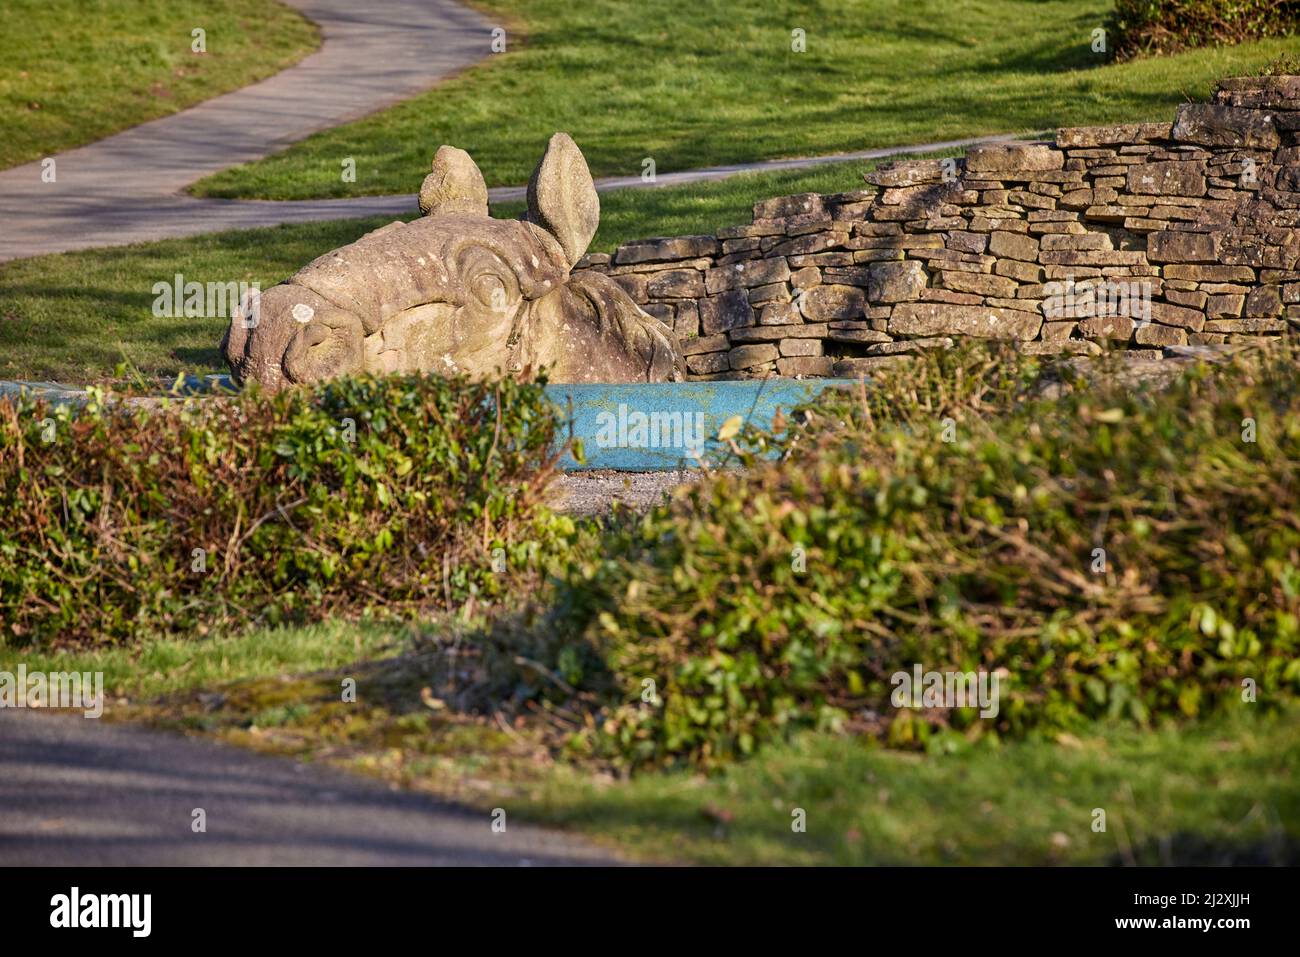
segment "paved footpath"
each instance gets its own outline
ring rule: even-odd
[[[321,27],[323,46],[298,64],[263,81],[56,156],[56,183],[42,183],[40,161],[0,172],[0,260],[231,228],[366,214],[365,203],[340,211],[337,202],[272,203],[201,200],[180,194],[190,183],[227,167],[260,158],[320,130],[347,122],[410,97],[490,54],[492,25],[484,16],[450,0],[284,0]]]
[[[572,836],[514,823],[507,814],[507,831],[494,834],[487,813],[475,813],[322,766],[301,764],[184,736],[65,715],[6,709],[0,712],[0,865],[301,865],[324,866],[387,865],[592,865],[620,863],[608,853]],[[206,811],[207,833],[192,832],[193,809]]]
[[[40,161],[0,172],[0,260],[233,229],[374,215],[400,216],[416,210],[415,194],[304,201],[239,201],[190,197],[182,192],[192,182],[231,166],[261,158],[317,131],[343,124],[407,98],[490,54],[492,23],[482,15],[450,0],[393,0],[359,3],[354,0],[285,0],[320,26],[324,45],[297,65],[261,82],[56,156],[56,182],[43,183]],[[729,165],[658,175],[656,187],[715,179],[746,171],[788,169],[958,147],[1006,136],[867,150],[826,156]],[[638,175],[598,180],[600,191],[648,185]],[[496,203],[524,197],[524,186],[492,189],[489,197]]]

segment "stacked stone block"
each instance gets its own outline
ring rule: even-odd
[[[1280,335],[1300,322],[1300,246],[1295,228],[1300,221],[1300,76],[1235,78],[1222,82],[1210,104],[1183,104],[1174,123],[1060,129],[1052,143],[1002,143],[972,147],[962,159],[910,161],[888,165],[866,175],[867,189],[837,194],[784,196],[754,204],[752,223],[721,230],[717,235],[651,239],[624,244],[612,255],[591,255],[580,266],[613,276],[645,310],[673,327],[682,341],[689,374],[696,379],[856,375],[923,349],[949,347],[960,337],[1011,339],[1032,354],[1097,354],[1106,343],[1157,357],[1173,346],[1226,344],[1250,337]],[[1131,307],[1073,305],[1074,292],[1098,283],[1149,293],[1148,308],[1133,316]]]

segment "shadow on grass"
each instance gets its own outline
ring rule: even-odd
[[[1219,867],[1300,866],[1300,839],[1278,831],[1265,840],[1237,841],[1220,838],[1210,838],[1196,833],[1178,832],[1159,839],[1146,842],[1133,850],[1131,855],[1115,854],[1105,862],[1113,866],[1180,866]]]

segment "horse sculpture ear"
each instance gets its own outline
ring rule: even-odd
[[[439,148],[432,162],[432,172],[426,176],[419,194],[419,208],[426,215],[467,215],[488,216],[488,194],[484,179],[479,169],[467,152],[444,144]]]
[[[597,229],[600,214],[599,201],[593,180],[581,151],[568,133],[557,132],[550,139],[545,153],[532,175],[527,190],[528,220],[545,229],[559,242],[570,266],[575,265],[585,252]]]

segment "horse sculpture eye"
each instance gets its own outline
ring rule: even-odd
[[[494,310],[501,311],[508,307],[509,299],[505,284],[501,278],[493,274],[482,274],[472,282],[472,290],[476,299],[486,306]]]

